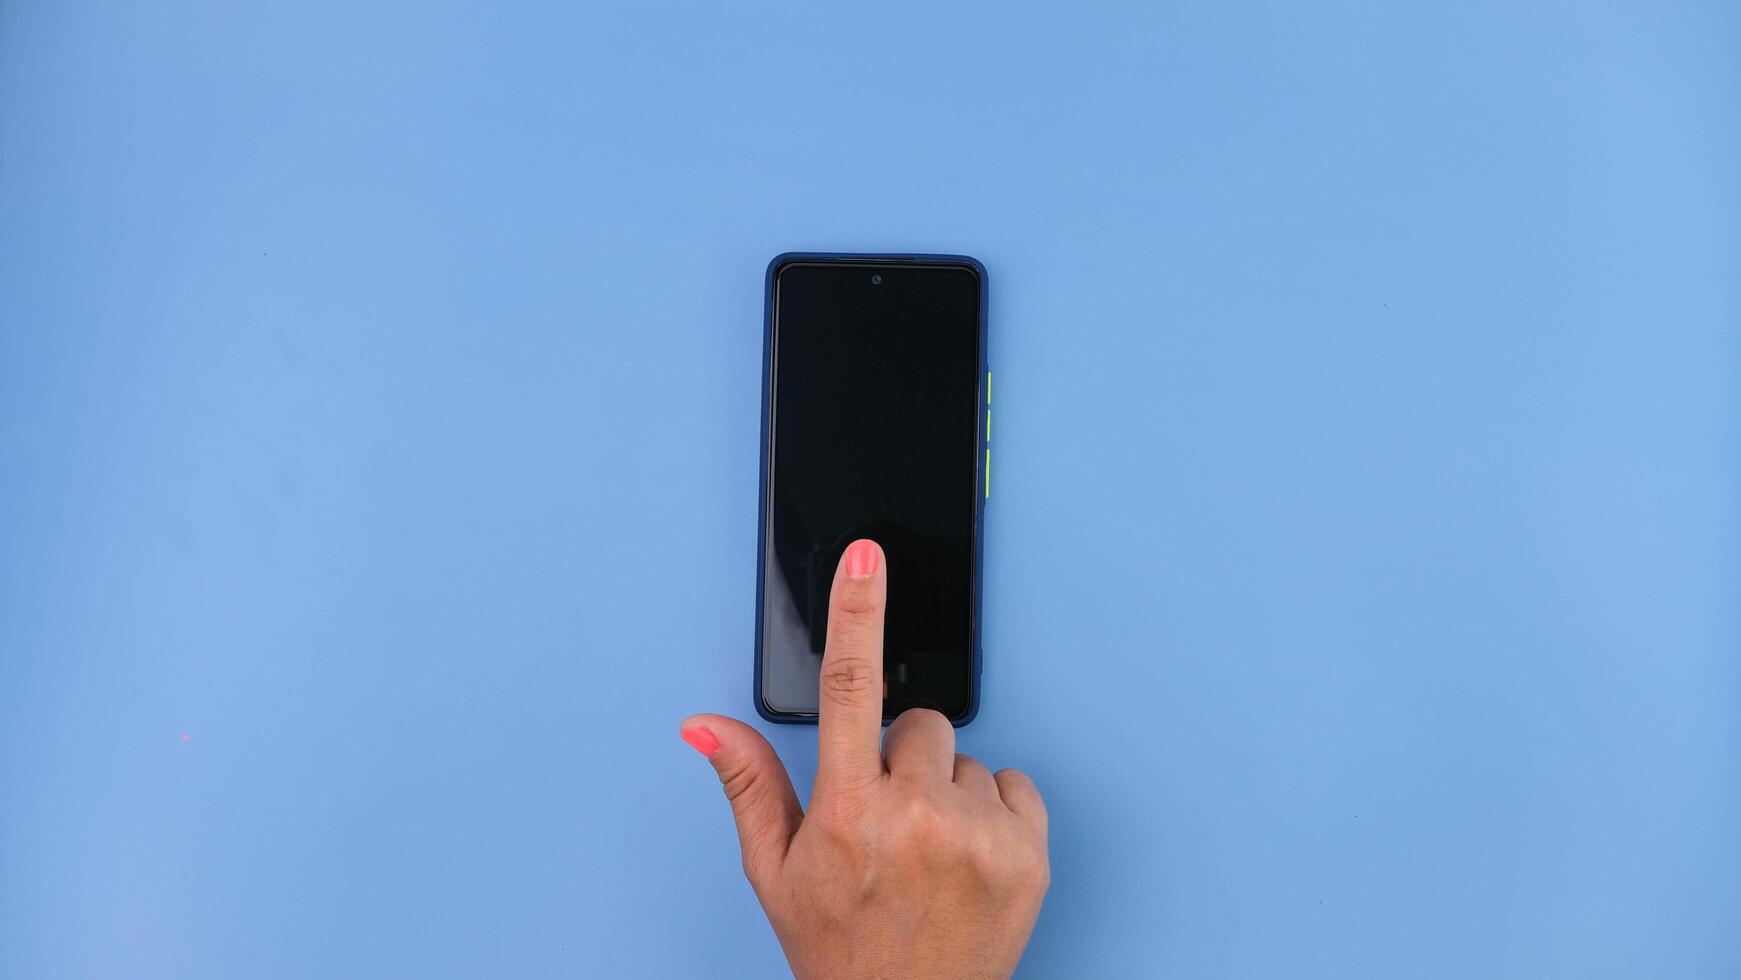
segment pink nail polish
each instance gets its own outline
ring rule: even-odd
[[[705,727],[697,726],[681,730],[680,734],[681,738],[705,757],[710,757],[719,749],[721,744],[716,736]]]
[[[862,580],[871,577],[876,571],[880,552],[875,543],[867,539],[860,539],[851,544],[845,554],[845,569],[849,579]]]

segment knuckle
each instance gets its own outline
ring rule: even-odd
[[[1008,886],[1017,893],[1031,895],[1043,895],[1049,888],[1049,873],[1044,864],[1025,864],[1008,873],[1005,879]]]
[[[1025,864],[1020,880],[1025,889],[1036,894],[1043,894],[1050,889],[1051,880],[1049,859],[1042,853]]]
[[[744,763],[722,768],[719,775],[724,793],[730,803],[735,804],[746,794],[751,792],[759,781],[755,768]]]
[[[835,611],[841,614],[841,619],[869,619],[880,611],[881,601],[869,587],[859,586],[837,590],[835,598]]]
[[[821,676],[821,689],[824,695],[839,701],[856,703],[878,688],[880,680],[868,661],[862,658],[838,656],[827,661],[824,665]]]
[[[829,646],[836,649],[868,649],[880,646],[880,620],[868,614],[848,611],[837,611],[830,616],[827,641]]]
[[[807,816],[806,827],[813,820],[823,837],[835,844],[856,849],[864,838],[864,815],[861,809],[853,806],[837,804],[814,808],[811,815]]]
[[[1016,891],[1027,893],[1043,893],[1049,886],[1049,863],[1043,851],[1027,846],[1003,842],[988,851],[988,863],[981,866],[989,879]]]
[[[941,712],[930,708],[911,708],[901,714],[897,721],[905,720],[906,724],[913,727],[936,730],[947,729],[952,729],[950,722]]]
[[[980,878],[991,880],[1001,880],[1007,876],[1006,866],[1012,861],[1006,851],[1002,849],[993,834],[981,830],[968,835],[962,842],[966,852],[968,862]]]
[[[1031,801],[1032,805],[1043,814],[1044,810],[1044,801],[1036,783],[1031,777],[1017,769],[1005,768],[993,774],[1001,789],[1010,790],[1020,794]]]
[[[905,797],[899,804],[894,819],[895,838],[902,842],[911,844],[932,845],[946,838],[947,820],[942,810],[932,798],[926,795],[916,794]]]
[[[885,737],[885,744],[894,744],[915,738],[921,742],[946,740],[953,745],[953,729],[940,713],[930,709],[912,708],[903,712],[890,724]]]
[[[1019,855],[1016,880],[1028,889],[1042,894],[1049,888],[1051,877],[1048,851],[1043,839],[1024,835],[1025,846],[1012,847],[1012,852]]]

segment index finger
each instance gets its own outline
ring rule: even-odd
[[[850,544],[839,562],[830,595],[825,649],[820,673],[818,782],[867,780],[882,773],[882,761],[879,747],[883,712],[883,642],[886,595],[886,571],[883,551],[873,540],[859,539]]]

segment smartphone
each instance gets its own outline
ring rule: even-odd
[[[960,726],[977,714],[980,666],[979,624],[983,512],[989,496],[990,373],[987,360],[986,271],[979,261],[966,256],[790,253],[776,257],[767,267],[755,693],[759,714],[773,722],[815,723],[830,588],[845,547],[860,536],[878,541],[885,553],[889,578],[885,631],[885,720],[911,707],[932,707]]]

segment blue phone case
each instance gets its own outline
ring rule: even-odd
[[[768,264],[765,287],[759,511],[758,524],[754,698],[757,713],[768,722],[784,724],[816,724],[816,717],[770,711],[764,701],[762,679],[763,617],[770,482],[770,436],[773,371],[774,292],[777,275],[784,265],[796,262],[836,262],[897,261],[919,264],[967,266],[975,272],[979,285],[979,397],[982,408],[990,409],[990,376],[988,346],[988,281],[985,267],[976,259],[963,255],[936,254],[791,252],[778,255]],[[982,654],[981,645],[981,613],[984,511],[989,495],[989,411],[981,412],[977,423],[980,449],[976,454],[976,484],[985,490],[977,494],[973,528],[971,661],[972,683],[968,709],[962,717],[950,719],[957,728],[967,724],[977,716],[981,699]]]

